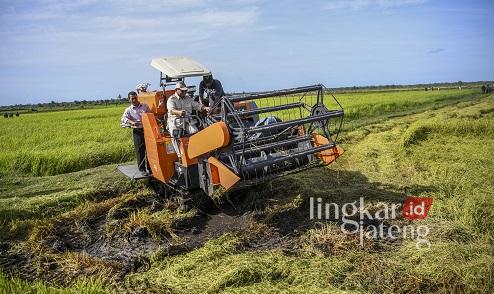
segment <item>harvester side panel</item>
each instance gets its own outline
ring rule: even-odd
[[[193,135],[189,138],[188,153],[189,157],[197,157],[220,148],[227,146],[230,142],[230,136],[229,131],[227,125],[223,122],[219,122],[211,125]]]
[[[211,171],[211,175],[213,184],[217,185],[221,185],[226,190],[228,190],[236,184],[240,179],[237,175],[228,168],[220,161],[214,157],[209,157],[208,160],[209,166]]]
[[[173,95],[174,90],[166,90],[165,92],[161,91],[141,92],[138,95],[138,100],[139,102],[147,105],[150,109],[152,113],[159,117],[163,117],[166,112],[166,101],[169,96]],[[164,102],[160,104],[160,101]],[[164,92],[164,97],[163,95]]]
[[[189,142],[189,137],[181,137],[179,146],[181,155],[181,163],[184,167],[188,167],[193,165],[197,165],[198,161],[199,160],[195,157],[191,156],[190,157],[187,151],[188,150]]]
[[[146,156],[153,176],[164,183],[168,182],[174,173],[174,162],[178,160],[178,157],[173,148],[171,137],[163,136],[160,133],[158,125],[154,114],[150,113],[144,113],[142,116],[146,149]]]

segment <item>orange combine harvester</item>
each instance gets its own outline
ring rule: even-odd
[[[318,166],[330,164],[343,153],[342,148],[335,143],[343,121],[343,109],[334,96],[329,93],[323,85],[317,85],[272,91],[224,96],[210,105],[210,110],[207,114],[195,113],[179,119],[194,121],[200,131],[193,134],[184,134],[179,137],[180,159],[173,145],[173,135],[167,131],[167,117],[166,101],[174,92],[174,84],[187,78],[210,75],[210,71],[198,62],[187,57],[166,57],[153,59],[150,65],[160,71],[160,90],[140,92],[138,96],[139,101],[148,105],[152,112],[142,116],[146,148],[146,156],[150,170],[150,177],[166,187],[182,194],[201,193],[211,196],[235,189],[255,185],[266,180]],[[137,171],[137,165],[123,165],[118,167],[121,172],[134,179],[143,177]],[[195,91],[193,85],[189,91]],[[325,101],[325,95],[331,98]]]

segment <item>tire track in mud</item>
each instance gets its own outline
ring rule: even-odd
[[[193,216],[173,223],[174,238],[169,234],[162,234],[158,239],[152,238],[146,228],[137,228],[129,232],[124,230],[124,224],[132,213],[145,208],[155,212],[164,208],[167,199],[158,196],[152,197],[131,199],[99,213],[82,218],[54,220],[50,223],[50,227],[33,244],[26,242],[12,246],[6,243],[0,244],[0,270],[9,275],[17,275],[23,279],[30,280],[41,279],[65,286],[70,285],[79,277],[98,276],[107,284],[120,284],[129,273],[148,271],[151,265],[148,255],[159,249],[161,254],[169,256],[187,253],[202,246],[206,241],[217,238],[226,233],[243,234],[250,229],[258,216],[250,207],[252,200],[245,196],[240,206],[234,206],[229,202],[199,212]],[[246,238],[239,250],[266,250],[282,239],[278,236],[262,245],[249,246],[248,243],[255,242],[253,237]],[[249,201],[248,207],[241,207]],[[243,194],[235,197],[242,198]]]

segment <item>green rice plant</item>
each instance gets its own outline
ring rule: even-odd
[[[417,144],[426,139],[429,134],[434,133],[442,135],[457,136],[465,137],[466,136],[490,136],[494,135],[494,121],[485,119],[478,120],[458,119],[450,119],[448,120],[433,120],[417,121],[409,127],[403,135],[402,142],[403,147],[407,147],[414,144]]]
[[[125,162],[133,159],[133,149],[131,141],[131,132],[120,128],[119,123],[120,117],[123,112],[123,106],[108,108],[41,113],[22,116],[15,119],[5,121],[0,130],[0,147],[3,151],[0,157],[0,175],[18,174],[39,176],[46,175],[52,175],[76,171],[105,164]]]
[[[31,282],[26,281],[16,277],[9,277],[0,271],[0,293],[19,294],[25,294],[29,293],[38,294],[65,294],[80,293],[91,294],[112,293],[109,291],[104,289],[101,283],[97,281],[89,279],[80,279],[71,287],[66,288],[50,284],[50,283],[38,280]]]

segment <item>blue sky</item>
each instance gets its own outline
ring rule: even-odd
[[[153,57],[183,55],[196,59],[213,71],[215,77],[221,80],[226,91],[247,91],[266,90],[322,83],[329,87],[381,84],[407,84],[449,81],[494,80],[494,1],[374,0],[321,1],[189,0],[173,1],[151,0],[62,0],[18,1],[0,0],[0,86],[3,90],[0,100],[0,105],[110,98],[120,94],[124,96],[140,82],[150,82],[153,88],[158,86],[159,73],[148,64]]]

